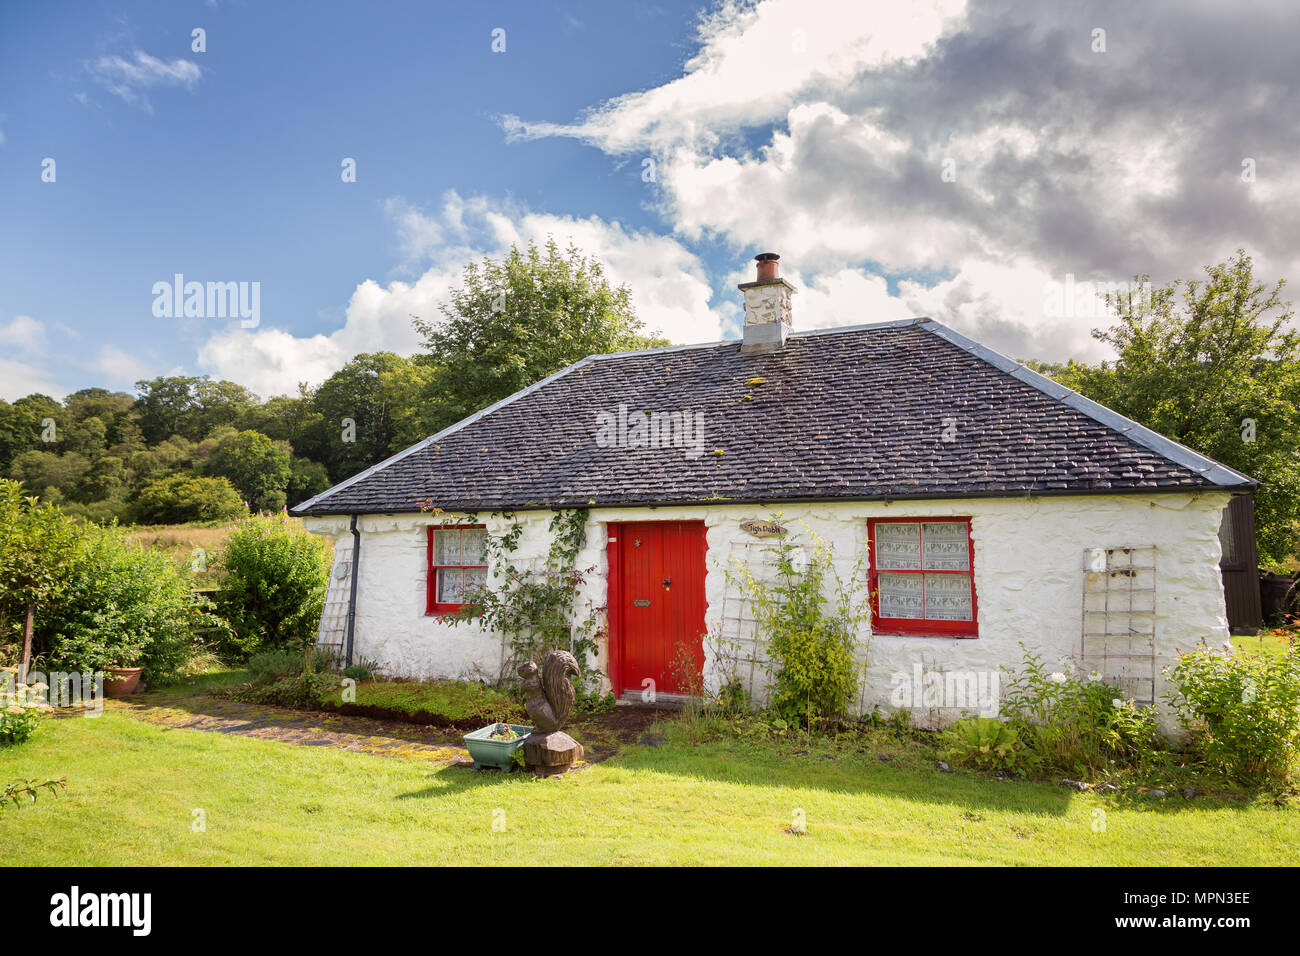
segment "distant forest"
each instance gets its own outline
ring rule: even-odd
[[[0,404],[0,476],[20,480],[25,492],[59,505],[67,513],[97,522],[166,523],[225,520],[252,511],[275,511],[297,504],[419,440],[589,354],[668,344],[661,338],[643,335],[626,287],[611,287],[598,261],[552,241],[515,249],[502,259],[469,263],[437,321],[414,320],[426,349],[410,359],[391,352],[361,353],[317,387],[299,386],[298,395],[262,399],[235,382],[183,375],[137,381],[135,394],[90,387],[72,393],[60,401],[43,393]]]

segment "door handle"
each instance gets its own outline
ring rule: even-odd
[[[671,579],[666,577],[663,581],[663,586],[665,590],[669,589],[671,585]]]

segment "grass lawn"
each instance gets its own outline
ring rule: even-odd
[[[390,712],[394,716],[424,716],[440,723],[450,722],[457,725],[474,722],[480,725],[502,721],[519,723],[525,719],[524,711],[512,697],[493,688],[478,684],[458,681],[381,681],[361,682],[355,687],[357,708]],[[327,698],[327,704],[342,705],[342,689]]]
[[[692,745],[679,724],[666,725],[667,742],[657,747],[632,747],[610,760],[561,779],[542,780],[266,741],[160,727],[112,711],[100,718],[47,720],[30,742],[0,751],[0,780],[67,776],[66,793],[0,812],[0,836],[8,864],[772,864],[1150,864],[1227,865],[1294,864],[1300,860],[1300,809],[1257,802],[1109,797],[1075,793],[1048,783],[1004,782],[966,773],[944,774],[902,752],[889,763],[876,757],[887,741],[837,749],[834,743],[724,741]],[[797,808],[806,816],[809,834],[795,837],[786,831]],[[192,830],[196,811],[202,811],[205,832]],[[1105,832],[1094,832],[1099,810],[1104,811]]]

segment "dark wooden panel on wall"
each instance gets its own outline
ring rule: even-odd
[[[1262,617],[1260,591],[1257,565],[1258,559],[1256,546],[1253,495],[1239,495],[1232,498],[1225,510],[1219,533],[1222,549],[1220,566],[1224,589],[1227,615],[1230,628],[1235,631],[1254,631],[1260,625]]]

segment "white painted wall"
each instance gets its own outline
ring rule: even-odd
[[[1158,670],[1201,641],[1217,645],[1227,639],[1228,630],[1218,565],[1220,546],[1217,531],[1228,494],[1167,494],[786,505],[780,521],[802,540],[812,531],[832,547],[844,575],[866,548],[868,517],[971,516],[980,637],[973,639],[908,637],[863,633],[866,669],[863,703],[888,711],[896,690],[895,674],[912,675],[917,664],[929,670],[991,672],[1021,663],[1021,640],[1050,662],[1080,654],[1084,550],[1157,545],[1156,612]],[[426,527],[456,521],[457,515],[412,514],[393,516],[363,516],[355,653],[379,660],[390,675],[496,679],[503,659],[500,639],[471,623],[454,626],[426,614]],[[600,609],[606,604],[606,524],[636,520],[704,520],[708,527],[707,623],[716,629],[727,583],[721,569],[736,543],[754,540],[738,527],[743,520],[770,517],[770,510],[752,506],[712,506],[592,510],[580,568],[593,568],[581,599]],[[516,517],[524,526],[516,556],[540,561],[549,547],[549,512],[525,512]],[[338,554],[351,554],[347,517],[305,518],[308,530],[334,538]],[[959,714],[925,707],[917,700],[910,709],[917,724],[936,726]],[[719,678],[716,662],[706,641],[706,676],[714,686]],[[480,516],[490,533],[499,534],[508,526],[499,516]],[[1167,692],[1166,681],[1157,677],[1157,700]],[[347,588],[347,580],[331,579],[331,587]]]

